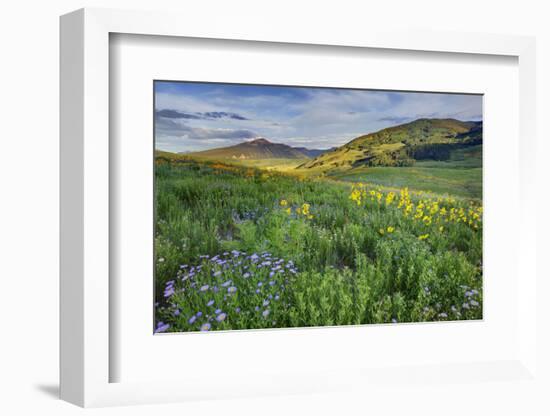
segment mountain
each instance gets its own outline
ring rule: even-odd
[[[450,156],[451,151],[459,148],[482,144],[482,122],[472,121],[465,122],[453,119],[424,119],[384,129],[377,132],[357,137],[339,148],[326,152],[299,166],[298,169],[318,169],[324,171],[334,169],[351,168],[361,166],[412,166],[416,160],[430,159],[435,160],[447,160]]]
[[[191,153],[190,155],[201,158],[221,160],[226,159],[298,159],[313,158],[327,151],[318,149],[308,149],[304,147],[293,147],[280,143],[274,143],[264,138],[259,138],[254,140],[242,143],[232,146]]]

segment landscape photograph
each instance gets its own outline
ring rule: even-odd
[[[154,81],[154,233],[154,333],[200,332],[239,330],[483,320],[483,180],[483,95],[470,94],[168,81]]]

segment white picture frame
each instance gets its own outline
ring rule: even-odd
[[[329,35],[322,27],[311,26],[308,31],[284,30],[277,24],[263,26],[261,30],[239,33],[229,22],[210,27],[198,22],[184,20],[176,14],[93,9],[83,9],[61,17],[61,360],[61,398],[83,407],[177,401],[205,398],[250,396],[270,394],[322,392],[387,384],[392,380],[411,380],[416,377],[428,384],[436,380],[456,379],[487,390],[487,397],[498,397],[496,390],[481,386],[483,379],[507,381],[512,388],[522,386],[529,380],[529,388],[540,388],[536,356],[537,341],[536,300],[536,218],[527,210],[533,199],[536,130],[535,91],[535,42],[533,38],[502,35],[384,31],[373,29],[350,30]],[[322,377],[315,373],[280,374],[261,381],[253,380],[222,389],[232,379],[222,374],[213,386],[204,379],[134,383],[111,382],[109,367],[118,358],[110,348],[110,311],[111,305],[109,276],[112,263],[109,250],[110,228],[110,172],[113,168],[109,153],[109,37],[112,33],[281,43],[398,50],[427,51],[444,54],[501,55],[518,58],[519,71],[519,110],[520,220],[516,249],[522,277],[517,296],[517,324],[519,329],[517,353],[506,360],[465,363],[418,364],[414,369],[371,368],[369,372],[342,368]],[[442,398],[453,393],[450,387],[442,392]],[[471,374],[484,374],[481,378]]]

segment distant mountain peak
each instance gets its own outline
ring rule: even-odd
[[[258,138],[248,142],[248,143],[253,144],[272,144],[272,142],[271,142],[265,138],[259,137],[261,138]]]
[[[267,159],[271,158],[290,159],[302,159],[313,158],[327,151],[323,149],[308,149],[304,147],[294,147],[281,143],[274,143],[263,137],[260,137],[250,141],[245,141],[236,145],[197,152],[191,154],[198,157],[223,160],[224,159]]]

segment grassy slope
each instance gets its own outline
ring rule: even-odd
[[[270,159],[255,159],[235,160],[231,160],[231,163],[236,165],[255,168],[268,170],[272,170],[284,172],[291,172],[298,166],[309,160],[310,159],[290,159],[272,158]]]
[[[456,195],[473,198],[482,198],[482,154],[481,145],[452,152],[450,161],[424,161],[418,162],[412,167],[361,167],[349,170],[336,171],[329,173],[328,177],[339,180],[355,182],[367,182],[389,187],[406,187],[419,190],[430,191],[435,193]]]
[[[324,171],[341,168],[350,168],[358,163],[362,163],[374,166],[378,165],[393,166],[404,166],[398,161],[405,162],[409,158],[404,150],[412,147],[439,144],[463,143],[471,139],[480,137],[480,132],[476,130],[468,133],[472,128],[477,128],[475,123],[461,121],[450,119],[419,119],[409,123],[392,127],[358,137],[346,144],[333,151],[325,153],[305,164],[303,169],[320,169]]]

